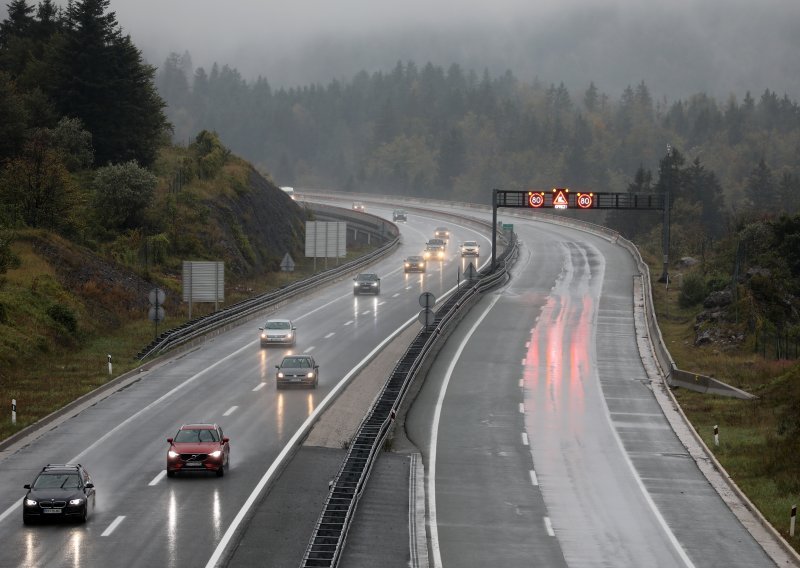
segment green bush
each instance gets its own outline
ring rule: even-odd
[[[77,329],[77,320],[72,310],[65,306],[58,304],[53,304],[47,309],[47,313],[50,318],[62,326],[71,333],[75,333]]]
[[[679,305],[683,308],[687,308],[701,303],[706,297],[708,293],[708,287],[702,275],[698,273],[689,273],[683,278],[679,298]]]

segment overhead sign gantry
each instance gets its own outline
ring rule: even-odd
[[[578,210],[614,209],[627,210],[662,210],[664,214],[663,243],[664,251],[664,272],[660,280],[667,279],[669,239],[669,193],[613,193],[578,191],[572,191],[568,188],[554,188],[550,190],[493,190],[492,270],[494,270],[496,257],[497,207],[537,209]]]

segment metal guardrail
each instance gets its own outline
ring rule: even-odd
[[[192,320],[162,333],[136,355],[137,359],[142,360],[194,340],[210,332],[225,326],[305,292],[322,284],[336,279],[349,272],[366,265],[388,254],[400,241],[399,233],[393,224],[374,216],[368,216],[375,219],[360,223],[360,229],[373,231],[375,237],[391,240],[378,249],[359,258],[303,280],[285,286],[278,290],[268,292],[237,303],[231,306]],[[337,215],[329,205],[324,211],[327,216]],[[342,210],[340,216],[344,218],[351,216],[351,212]]]
[[[433,326],[429,329],[424,328],[419,332],[393,370],[383,388],[357,430],[340,470],[334,479],[301,563],[301,568],[337,566],[344,547],[345,540],[359,500],[364,490],[377,454],[384,442],[409,387],[438,343],[443,337],[442,333],[454,320],[462,309],[469,307],[478,299],[479,294],[493,287],[506,278],[509,264],[517,257],[517,239],[512,235],[511,241],[498,261],[496,270],[490,274],[488,266],[479,272],[478,280],[474,284],[464,283],[436,312]]]

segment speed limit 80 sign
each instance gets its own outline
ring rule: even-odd
[[[528,192],[528,205],[533,208],[540,208],[544,206],[545,200],[545,196],[544,192]]]
[[[584,209],[592,208],[594,204],[594,193],[577,193],[576,198],[576,202],[579,208]]]

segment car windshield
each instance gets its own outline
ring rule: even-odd
[[[217,430],[205,428],[207,429],[182,429],[175,435],[174,442],[185,443],[214,442],[220,441],[216,431]]]
[[[310,368],[311,366],[310,360],[306,357],[287,357],[282,361],[281,368]]]
[[[417,262],[423,259],[421,258],[423,257],[415,256],[410,256],[412,257],[408,257],[408,261],[411,262]]]
[[[357,278],[357,280],[364,281],[373,281],[377,280],[377,275],[373,274],[359,274]]]
[[[477,242],[473,241],[465,241],[464,244],[466,246],[476,246],[477,244]]]
[[[268,321],[265,325],[265,329],[276,330],[285,330],[290,329],[291,326],[289,322],[279,321]]]
[[[34,483],[33,488],[36,489],[51,489],[56,488],[71,489],[75,489],[81,486],[80,476],[75,473],[50,473],[39,475]]]

